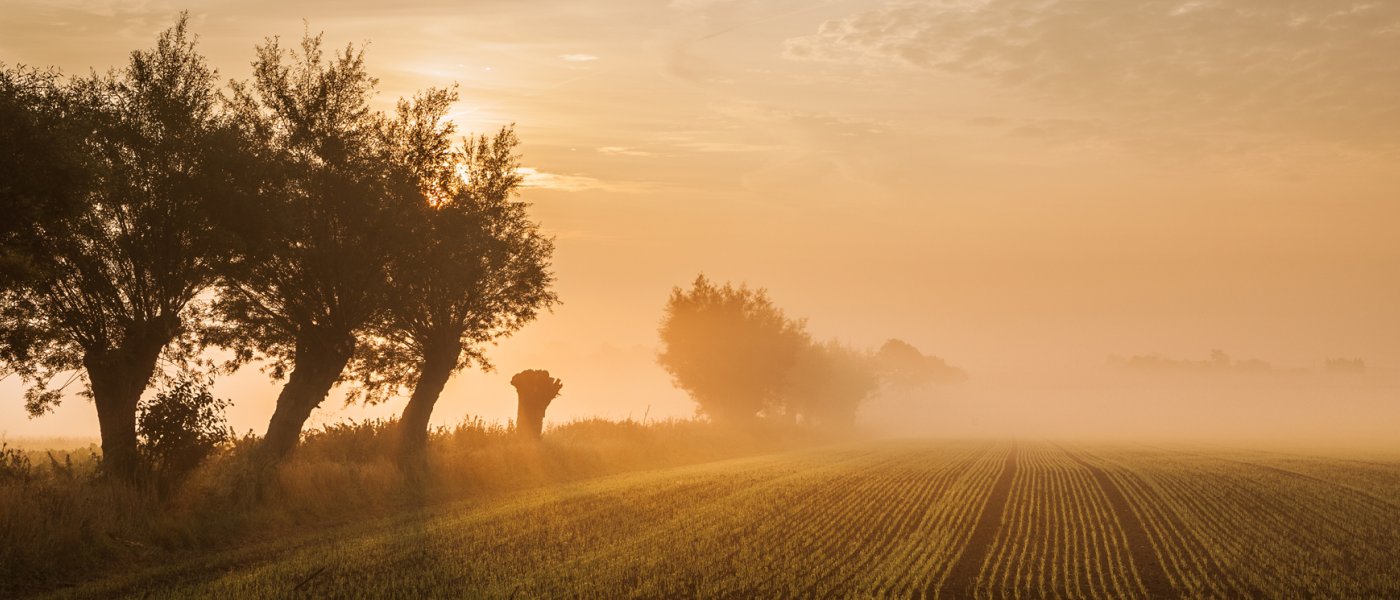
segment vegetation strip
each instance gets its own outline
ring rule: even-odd
[[[1000,475],[993,487],[963,551],[944,579],[938,596],[953,598],[972,597],[973,587],[994,541],[995,535],[1003,518],[1012,484],[1017,468],[1017,448],[1013,445],[1006,459]],[[930,596],[934,590],[929,590],[926,596]]]
[[[1124,494],[1106,472],[1070,452],[1064,451],[1072,460],[1089,470],[1094,479],[1107,497],[1117,516],[1131,552],[1132,560],[1140,575],[1149,597],[1156,598],[1176,597],[1176,593],[1168,576],[1150,541],[1143,523],[1132,509]]]

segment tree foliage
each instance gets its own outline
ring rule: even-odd
[[[918,387],[938,383],[957,383],[966,379],[966,375],[962,370],[950,365],[944,360],[936,356],[923,354],[918,348],[902,340],[890,338],[880,349],[874,357],[878,370],[885,381],[897,387],[908,388]]]
[[[395,162],[381,135],[386,117],[368,107],[377,81],[365,71],[363,50],[350,46],[327,58],[320,35],[306,34],[296,50],[285,49],[275,37],[258,46],[252,81],[232,84],[231,114],[252,147],[259,193],[232,224],[241,244],[238,258],[223,278],[225,292],[216,304],[223,326],[211,338],[236,353],[235,364],[257,357],[268,361],[273,378],[287,377],[264,441],[268,457],[275,463],[295,445],[304,422],[341,377],[356,349],[357,339],[385,306],[392,259],[412,233],[407,222],[420,197],[415,179]]]
[[[390,271],[385,309],[370,326],[371,335],[356,358],[357,396],[374,403],[403,390],[440,380],[473,363],[491,369],[484,345],[512,333],[557,302],[550,265],[554,242],[542,234],[527,212],[529,205],[513,199],[521,182],[516,134],[510,126],[497,133],[466,138],[459,150],[449,145],[453,129],[444,116],[457,94],[436,88],[399,103],[395,118],[387,123],[382,136],[392,158],[402,168],[413,173],[421,192],[413,217],[413,235],[396,255]]]
[[[17,67],[13,68],[0,64],[0,140],[5,140],[0,146],[0,212],[6,216],[0,220],[0,289],[9,289],[39,275],[35,255],[42,252],[44,225],[69,219],[79,210],[87,179],[86,161],[83,155],[83,119],[79,118],[72,96],[64,86],[57,71]],[[11,339],[5,341],[13,346],[22,340]]]
[[[47,131],[72,147],[59,151],[59,172],[80,164],[83,175],[55,188],[54,203],[66,207],[74,197],[77,205],[49,212],[37,186],[60,175],[48,172],[21,184],[19,198],[5,198],[29,207],[25,249],[29,275],[22,285],[7,286],[0,301],[0,336],[9,341],[0,359],[27,383],[26,404],[31,414],[41,414],[57,403],[66,384],[82,380],[98,411],[106,465],[117,475],[131,477],[135,468],[135,410],[162,354],[180,363],[192,356],[198,346],[188,334],[201,308],[196,298],[213,285],[222,256],[211,207],[238,190],[223,167],[230,140],[217,108],[216,74],[198,53],[183,14],[174,26],[160,34],[154,49],[133,52],[123,71],[71,81],[59,90],[41,81],[38,110],[54,110],[62,124]],[[24,160],[6,165],[6,170],[24,169]]]
[[[141,403],[138,408],[137,428],[140,451],[162,488],[168,488],[183,479],[232,437],[224,413],[230,402],[212,395],[208,383],[184,376],[152,398]]]
[[[299,357],[319,349],[306,345],[315,341],[340,348],[346,355],[353,349],[352,333],[360,329],[382,306],[389,257],[402,238],[403,218],[414,194],[407,176],[385,168],[385,151],[377,138],[381,116],[368,107],[377,81],[365,71],[363,50],[348,46],[328,59],[324,54],[322,36],[306,34],[296,50],[287,50],[276,37],[257,47],[253,80],[232,83],[232,116],[249,140],[257,171],[259,194],[240,210],[240,219],[229,223],[241,242],[240,255],[223,280],[226,289],[217,306],[226,325],[215,338],[245,361],[257,356],[269,360],[274,378],[284,378]]]
[[[824,343],[812,343],[803,347],[788,375],[784,391],[784,399],[788,410],[793,416],[801,415],[807,422],[834,427],[853,426],[858,407],[880,387],[881,379],[873,357],[868,353],[832,340]]]
[[[384,309],[372,322],[357,354],[354,369],[358,386],[347,400],[379,401],[408,387],[412,391],[401,420],[406,455],[418,454],[426,443],[427,423],[442,389],[454,373],[474,362],[489,370],[484,344],[512,333],[557,301],[550,266],[553,244],[529,217],[526,204],[512,199],[521,182],[516,135],[510,126],[494,134],[466,138],[459,150],[452,146],[453,125],[444,118],[457,97],[454,90],[432,89],[399,103],[394,117],[385,121],[379,134],[390,161],[412,176],[420,192],[410,217],[413,234],[395,255],[389,271]]]
[[[658,358],[659,362],[671,375],[675,383],[695,399],[701,412],[722,423],[742,423],[754,419],[759,413],[776,414],[783,412],[782,401],[788,373],[809,341],[803,321],[788,318],[769,298],[765,290],[714,284],[702,275],[696,279],[689,290],[675,288],[668,301],[660,330],[663,349]]]

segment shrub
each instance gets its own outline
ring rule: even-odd
[[[150,467],[159,488],[165,492],[183,479],[232,437],[224,413],[230,401],[214,398],[207,383],[189,377],[177,381],[138,408],[138,431],[140,452]]]

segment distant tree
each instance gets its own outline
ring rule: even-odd
[[[67,384],[82,380],[97,409],[106,474],[121,479],[133,479],[137,470],[136,410],[162,354],[180,363],[193,356],[197,347],[189,333],[201,310],[196,299],[213,285],[222,255],[210,205],[238,188],[220,164],[233,150],[218,111],[216,75],[197,52],[184,15],[160,35],[154,49],[133,52],[124,71],[75,81],[65,87],[66,101],[45,102],[51,83],[41,83],[39,111],[56,108],[68,123],[53,135],[69,148],[51,149],[40,140],[37,155],[12,154],[4,168],[11,173],[28,169],[6,193],[7,208],[18,207],[29,274],[22,285],[6,286],[0,299],[0,336],[8,342],[0,351],[6,371],[16,373],[27,383],[26,406],[32,415],[42,414],[58,403]],[[53,210],[42,190],[51,183],[60,208]],[[43,116],[11,127],[44,126]],[[52,172],[33,161],[55,159]],[[69,373],[65,383],[53,388],[50,382]],[[51,128],[28,132],[41,137]]]
[[[451,149],[452,125],[444,119],[457,94],[448,90],[430,90],[411,101],[400,101],[395,118],[386,122],[383,135],[393,161],[414,174],[420,189],[414,234],[391,267],[386,308],[374,322],[354,366],[362,394],[373,402],[391,392],[410,387],[413,391],[400,419],[405,466],[420,456],[426,445],[428,424],[435,404],[452,374],[474,362],[489,370],[483,344],[516,331],[555,301],[549,262],[553,246],[529,217],[526,203],[511,200],[521,181],[515,149],[519,141],[509,126],[494,135],[469,138],[459,153]]]
[[[1136,355],[1125,358],[1116,355],[1109,358],[1109,365],[1129,371],[1172,373],[1232,374],[1239,373],[1265,374],[1278,372],[1267,362],[1257,359],[1234,359],[1227,353],[1219,349],[1211,350],[1208,360],[1174,359],[1155,355]]]
[[[874,357],[877,368],[886,382],[899,387],[915,387],[937,383],[956,383],[966,379],[966,375],[962,370],[947,364],[942,358],[924,354],[911,344],[899,339],[889,339],[880,349]]]
[[[1364,360],[1360,358],[1326,358],[1324,364],[1324,371],[1328,373],[1339,374],[1364,374],[1366,371],[1366,365]]]
[[[287,376],[259,452],[265,466],[281,461],[298,442],[304,422],[339,381],[356,350],[357,338],[386,306],[389,264],[407,239],[406,216],[417,206],[419,191],[411,174],[397,167],[380,137],[384,116],[368,107],[376,82],[365,70],[363,52],[350,45],[327,61],[322,54],[322,36],[306,34],[298,51],[285,50],[275,37],[258,46],[252,81],[232,84],[232,112],[243,133],[254,142],[261,189],[255,201],[243,207],[235,230],[241,243],[238,259],[226,274],[217,309],[225,325],[210,338],[235,352],[235,366],[259,356],[269,361],[270,374],[277,379]]]
[[[207,382],[191,377],[183,377],[148,400],[142,401],[138,408],[137,427],[140,451],[149,465],[162,492],[166,492],[186,477],[232,437],[224,413],[230,401],[213,397]]]
[[[558,379],[551,377],[547,370],[525,370],[512,377],[511,385],[516,388],[518,396],[518,410],[516,424],[516,431],[520,436],[535,440],[542,438],[543,421],[546,410],[554,398],[558,396],[564,384]]]
[[[764,290],[713,284],[702,275],[695,280],[690,290],[674,289],[667,304],[659,332],[663,348],[658,359],[678,386],[687,391],[698,404],[699,411],[721,424],[738,424],[751,421],[761,412],[775,415],[782,412],[781,397],[788,373],[808,339],[803,322],[789,318],[771,302]]]
[[[794,417],[800,415],[806,422],[831,427],[847,427],[854,424],[857,408],[879,388],[880,376],[873,358],[869,354],[832,340],[824,343],[808,344],[798,353],[798,357],[788,374],[788,379],[784,390],[785,410]]]

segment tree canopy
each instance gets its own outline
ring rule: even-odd
[[[259,191],[232,226],[241,243],[238,259],[222,278],[224,290],[216,305],[223,326],[211,338],[234,351],[238,362],[260,357],[270,364],[273,377],[288,377],[263,442],[270,461],[280,460],[295,444],[305,421],[341,378],[356,349],[357,338],[386,304],[390,262],[411,233],[408,223],[420,193],[412,174],[398,166],[381,135],[386,117],[368,106],[377,81],[365,70],[363,50],[350,45],[327,58],[320,35],[306,34],[296,50],[285,49],[276,37],[257,47],[252,81],[232,84],[231,114],[251,147]]]
[[[402,418],[406,450],[421,451],[430,414],[449,376],[474,362],[489,370],[484,344],[514,332],[557,301],[550,266],[553,244],[530,218],[527,204],[513,199],[520,183],[517,137],[510,126],[495,134],[466,137],[459,150],[450,145],[454,127],[444,118],[456,95],[452,90],[434,89],[399,103],[395,117],[386,121],[380,133],[391,160],[415,178],[421,195],[411,216],[413,235],[396,254],[389,272],[384,309],[371,323],[354,365],[359,396],[374,402],[407,388],[413,389]]]
[[[671,374],[676,385],[691,394],[701,412],[722,423],[740,423],[751,420],[761,412],[776,414],[782,412],[782,393],[790,370],[808,341],[804,321],[788,318],[769,298],[765,290],[727,284],[718,287],[702,275],[695,280],[689,290],[675,287],[666,306],[660,332],[663,349],[657,360]]]
[[[873,357],[867,352],[850,347],[835,340],[809,344],[802,348],[797,360],[788,374],[784,395],[787,410],[811,423],[834,427],[847,427],[854,424],[858,407],[880,387],[881,379]]]
[[[7,190],[5,202],[17,208],[23,235],[7,235],[5,256],[24,255],[24,281],[5,286],[0,304],[0,336],[8,341],[0,360],[27,383],[26,406],[33,415],[43,413],[59,401],[67,384],[80,380],[97,406],[107,469],[117,475],[130,478],[136,464],[135,411],[162,354],[178,362],[191,357],[198,345],[188,334],[201,309],[197,298],[214,284],[223,257],[211,207],[238,191],[221,159],[229,154],[229,134],[218,110],[217,76],[198,53],[183,14],[174,26],[161,33],[154,48],[133,52],[125,69],[56,85],[50,76],[30,76],[31,93],[6,96],[30,103],[29,118],[7,126],[29,132],[40,154],[7,156],[5,172],[28,169],[28,162],[46,157],[55,160],[52,171],[42,167]],[[64,183],[55,181],[76,168],[80,173]],[[48,146],[56,141],[70,146],[58,150]]]
[[[960,369],[950,365],[943,359],[936,356],[926,355],[913,345],[898,339],[889,339],[879,350],[874,357],[875,363],[883,379],[892,385],[907,388],[923,386],[938,383],[957,383],[966,379],[966,374]]]

